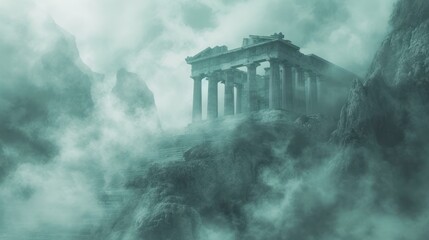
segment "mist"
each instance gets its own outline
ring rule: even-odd
[[[427,54],[425,2],[402,0],[396,5],[394,0],[361,1],[273,0],[195,1],[191,0],[167,1],[87,1],[20,0],[0,2],[0,169],[0,239],[177,239],[426,239],[428,232],[427,158],[429,154],[426,125],[429,114],[427,107]],[[314,53],[358,75],[348,95],[329,116],[315,115],[308,116],[269,110],[232,117],[222,117],[217,121],[192,124],[192,89],[191,68],[184,60],[209,47],[227,45],[229,50],[240,47],[242,38],[252,35],[270,35],[280,31],[306,54]],[[408,13],[414,9],[421,9],[414,21]],[[257,74],[264,74],[263,65]]]

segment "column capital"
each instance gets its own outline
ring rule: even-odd
[[[209,81],[211,81],[215,80],[220,81],[220,77],[221,79],[220,74],[223,72],[221,71],[216,71],[208,73],[207,72],[206,76]]]
[[[270,67],[266,67],[265,69],[264,67],[265,72],[265,76],[268,76],[270,72],[271,67],[270,69]]]
[[[297,71],[303,73],[308,71],[304,68],[298,65],[296,65],[295,68]]]
[[[233,71],[236,69],[228,69],[223,71],[225,77],[225,81],[232,83],[234,82],[234,78],[236,77],[236,71]]]
[[[251,63],[246,64],[246,67],[251,68],[255,68],[261,65],[259,64],[261,63],[255,62]]]
[[[310,78],[315,78],[319,75],[317,73],[311,70],[307,71],[307,72]]]
[[[273,63],[277,63],[280,64],[281,62],[281,60],[277,58],[271,58],[267,60],[271,63],[269,64]]]
[[[227,69],[223,71],[226,75],[226,76],[231,77],[229,76],[234,76],[236,73],[236,69],[234,68],[229,68],[231,69]]]
[[[327,75],[321,74],[317,74],[317,78],[318,76],[319,80],[324,81],[330,77],[325,76]]]
[[[294,65],[287,60],[283,60],[280,62],[283,67],[294,67]]]
[[[242,88],[243,86],[243,84],[241,83],[234,82],[234,84],[233,85],[237,88]]]
[[[201,75],[194,76],[190,76],[190,78],[197,81],[200,80],[200,81],[205,77],[202,73]]]

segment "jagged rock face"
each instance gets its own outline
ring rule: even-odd
[[[429,2],[424,0],[413,1],[409,0],[404,0],[398,2],[391,20],[393,29],[383,42],[373,61],[364,83],[355,83],[348,100],[342,111],[338,128],[334,134],[335,138],[344,143],[364,141],[372,139],[382,146],[395,146],[406,140],[406,130],[417,130],[420,119],[426,119],[429,112]]]
[[[129,112],[134,113],[140,109],[143,110],[156,110],[155,102],[153,94],[146,84],[137,74],[129,72],[124,69],[120,69],[117,73],[116,77],[117,79],[115,87],[113,88],[113,92],[125,105]]]
[[[418,25],[429,17],[429,6],[426,0],[403,0],[398,2],[394,12],[391,21],[393,27],[397,29],[402,28],[414,27]]]
[[[334,133],[334,138],[356,152],[347,159],[342,161],[349,165],[343,169],[346,177],[361,175],[361,179],[373,176],[377,176],[374,192],[377,206],[390,202],[394,206],[389,218],[412,219],[414,225],[418,225],[419,220],[415,220],[428,214],[424,212],[428,197],[425,190],[427,185],[429,130],[427,126],[429,119],[429,1],[423,0],[400,0],[397,4],[391,20],[392,29],[376,54],[365,81],[355,83],[351,91],[346,105],[343,107],[337,129]],[[416,228],[417,236],[412,239],[422,239],[422,233],[427,230]],[[353,185],[358,181],[353,180]]]
[[[55,141],[51,139],[52,129],[59,128],[69,119],[75,118],[79,119],[87,117],[93,109],[93,101],[91,95],[91,82],[100,77],[88,69],[81,61],[73,38],[59,28],[56,24],[51,21],[45,22],[39,33],[32,32],[31,28],[25,28],[21,24],[11,21],[8,26],[0,24],[0,28],[4,30],[9,27],[20,29],[15,34],[6,36],[0,40],[0,50],[2,57],[7,58],[1,60],[0,69],[0,117],[1,121],[0,128],[0,179],[5,176],[9,168],[23,162],[46,162],[56,153],[57,149]],[[44,39],[46,46],[40,46],[37,34],[44,34]]]

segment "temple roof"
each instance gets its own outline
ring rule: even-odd
[[[265,42],[276,40],[282,40],[284,39],[284,35],[280,32],[281,33],[276,33],[272,35],[268,36],[254,35],[249,35],[249,37],[243,39],[242,47],[243,47],[260,43]]]
[[[187,57],[186,60],[188,63],[195,60],[204,58],[218,55],[245,48],[254,46],[255,45],[267,43],[267,42],[280,41],[283,43],[296,50],[297,50],[301,49],[299,47],[293,44],[288,40],[284,40],[284,35],[280,32],[269,36],[253,35],[249,35],[249,37],[243,39],[242,47],[240,48],[235,49],[231,50],[228,50],[227,46],[223,45],[221,46],[217,46],[213,48],[209,47],[205,49],[193,56]]]
[[[227,46],[223,45],[224,46],[217,46],[213,48],[209,47],[198,53],[191,58],[193,58],[197,59],[198,58],[206,57],[214,55],[223,53],[228,51],[228,50]]]

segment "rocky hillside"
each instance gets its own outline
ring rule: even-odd
[[[135,192],[121,212],[101,229],[96,235],[98,239],[173,239],[177,240],[202,239],[251,239],[249,224],[252,219],[246,211],[245,206],[255,201],[265,194],[271,195],[270,187],[261,182],[261,174],[265,166],[283,166],[282,159],[291,158],[290,164],[301,170],[318,163],[318,161],[304,160],[307,151],[317,155],[323,155],[323,150],[309,147],[327,140],[328,136],[322,127],[320,119],[306,117],[298,120],[280,111],[268,111],[241,118],[225,119],[191,126],[180,144],[189,146],[182,158],[151,165],[134,166],[132,170],[140,169],[138,176],[129,172],[130,179],[126,187]],[[302,157],[301,162],[296,160]]]

